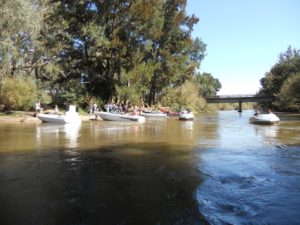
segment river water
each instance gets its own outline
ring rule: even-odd
[[[281,115],[281,122],[273,126],[254,125],[247,122],[252,112],[247,110],[240,114],[234,111],[226,111],[212,114],[201,114],[192,122],[183,122],[175,118],[146,120],[144,124],[97,121],[84,122],[80,125],[26,124],[0,124],[0,224],[27,225],[41,224],[84,225],[125,225],[214,224],[300,224],[300,117]]]

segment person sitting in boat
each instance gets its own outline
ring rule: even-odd
[[[259,111],[260,110],[255,110],[254,116],[258,116],[260,114]]]
[[[270,108],[268,110],[269,115],[270,114],[272,114],[272,112]]]
[[[191,113],[191,109],[187,109],[187,113]]]
[[[138,115],[138,108],[139,107],[135,106],[134,105],[132,115]]]

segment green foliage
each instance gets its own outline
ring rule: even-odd
[[[53,103],[61,106],[72,103],[76,104],[80,103],[83,108],[87,107],[92,97],[105,102],[116,96],[123,101],[139,102],[147,99],[150,105],[158,101],[162,94],[162,90],[172,87],[178,87],[191,78],[203,59],[207,47],[199,38],[193,39],[191,34],[194,26],[199,20],[193,15],[189,17],[186,13],[186,1],[178,0],[141,0],[137,1],[129,0],[112,1],[84,0],[77,1],[61,0],[9,0],[0,2],[0,73],[2,77],[9,75],[14,76],[31,76],[38,80],[39,98],[46,104]],[[55,93],[52,98],[46,93]]]
[[[161,103],[162,105],[172,107],[170,108],[174,111],[179,111],[181,110],[190,108],[191,109],[195,112],[200,112],[205,110],[206,104],[205,99],[198,94],[199,92],[198,88],[196,84],[190,81],[186,81],[185,83],[180,86],[176,88],[170,89],[168,89],[162,98]]]
[[[261,80],[262,89],[260,90],[260,94],[265,95],[271,95],[275,96],[279,94],[281,87],[285,81],[289,77],[294,74],[298,72],[300,72],[300,50],[290,48],[289,46],[286,52],[280,54],[278,62],[271,69]]]
[[[37,88],[36,84],[34,80],[30,78],[15,77],[11,78],[12,77],[8,77],[3,80],[1,91],[0,94],[0,100],[1,104],[5,105],[5,109],[8,110],[28,110],[33,108],[36,100],[37,100]]]
[[[261,79],[262,88],[259,92],[259,95],[269,95],[277,97],[277,101],[280,101],[275,104],[278,110],[295,110],[298,106],[295,105],[297,93],[292,87],[297,87],[297,80],[295,74],[300,73],[300,50],[293,49],[289,46],[286,52],[280,54],[278,62],[274,65],[268,73],[266,73],[265,77]],[[295,95],[295,98],[292,96]]]
[[[137,91],[134,87],[126,86],[117,86],[116,92],[122,102],[131,102],[133,104],[138,104],[139,102],[139,96],[140,96],[137,92]]]
[[[40,10],[38,10],[38,4],[33,0],[11,0],[7,1],[1,1],[0,4],[0,56],[1,54],[0,63],[0,75],[4,76],[9,75],[14,75],[27,74],[33,71],[32,65],[36,62],[35,55],[32,51],[34,48],[34,44],[41,27],[42,14]]]
[[[280,92],[278,96],[280,100],[280,108],[290,111],[300,111],[300,72],[290,76],[287,80],[285,80],[281,88]]]
[[[215,110],[238,110],[239,104],[237,103],[218,103],[214,104],[209,104],[209,107],[215,108]],[[255,108],[255,104],[253,103],[244,103],[246,102],[242,103],[242,110],[249,110]],[[214,110],[209,110],[212,111]]]
[[[56,91],[54,95],[53,96],[53,103],[57,105],[61,108],[63,108],[67,109],[70,104],[73,104],[79,106],[83,108],[87,108],[89,104],[89,98],[85,93],[85,89],[83,85],[78,81],[74,80],[72,80],[66,83],[65,82],[61,83],[56,87]]]
[[[221,84],[218,79],[214,78],[211,74],[207,73],[203,73],[202,76],[199,72],[194,78],[194,82],[198,85],[199,91],[199,95],[203,96],[204,97],[209,97],[216,96],[217,92],[220,90],[221,86]]]
[[[128,95],[130,91],[125,91],[127,86],[134,87],[131,96],[138,95],[143,98],[148,97],[148,102],[152,103],[162,90],[168,86],[178,86],[191,76],[199,65],[204,56],[205,46],[200,39],[194,41],[191,36],[193,25],[199,21],[195,16],[186,16],[185,8],[187,2],[180,0],[171,1],[159,0],[149,0],[135,1],[130,0],[114,1],[79,1],[53,0],[46,22],[48,31],[53,38],[46,37],[46,44],[50,49],[54,49],[61,59],[57,62],[62,70],[57,79],[72,80],[85,76],[85,87],[89,95],[100,97],[106,101],[117,95]],[[59,54],[63,51],[63,55]]]

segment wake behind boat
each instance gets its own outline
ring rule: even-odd
[[[141,122],[145,122],[145,117],[137,115],[124,114],[108,112],[95,112],[95,114],[104,120],[109,121],[130,121]]]
[[[275,124],[279,122],[280,120],[275,114],[271,113],[267,114],[261,114],[255,115],[251,117],[250,116],[249,122],[255,124]]]
[[[64,114],[59,113],[47,114],[46,113],[42,114],[37,114],[37,116],[42,122],[55,123],[80,123],[81,121],[80,117],[76,111],[76,106],[74,105],[70,105],[69,108],[69,110]]]

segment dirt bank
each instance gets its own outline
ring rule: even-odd
[[[27,123],[38,124],[42,122],[36,117],[35,117],[33,112],[16,112],[8,114],[4,113],[0,114],[0,123]],[[82,115],[80,116],[82,121],[87,121],[92,120],[96,117],[94,116]]]

